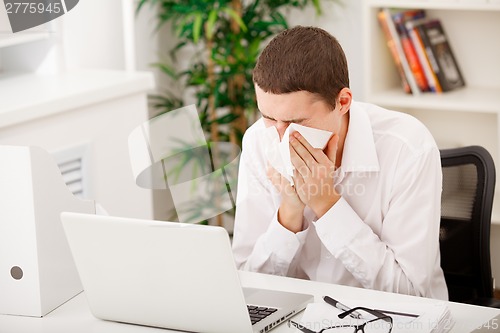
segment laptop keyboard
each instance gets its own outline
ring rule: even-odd
[[[276,308],[260,307],[259,306],[247,305],[248,311],[249,312],[252,325],[260,321],[273,313],[278,310]]]

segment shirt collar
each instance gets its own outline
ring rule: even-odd
[[[374,140],[372,126],[368,115],[361,105],[353,101],[351,105],[348,129],[344,145],[341,167],[343,172],[371,172],[380,170],[378,158]]]

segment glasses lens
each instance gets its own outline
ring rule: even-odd
[[[379,320],[374,320],[367,323],[364,327],[364,333],[388,333],[391,331],[392,323],[388,321],[381,319],[377,319]]]

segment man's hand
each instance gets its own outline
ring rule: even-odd
[[[293,232],[296,233],[302,230],[303,210],[304,212],[305,204],[300,199],[295,189],[286,178],[282,176],[279,172],[270,166],[268,166],[267,175],[275,187],[280,192],[282,199],[278,212],[278,220],[284,227]]]
[[[296,192],[303,203],[311,208],[319,219],[322,216],[340,199],[340,195],[335,191],[334,182],[335,161],[339,137],[335,134],[329,141],[326,149],[326,153],[320,149],[313,148],[297,131],[290,135],[290,147],[291,161],[295,168],[294,173],[294,181]]]

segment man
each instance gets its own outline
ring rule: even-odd
[[[347,60],[338,41],[324,30],[311,27],[295,27],[280,34],[271,41],[261,54],[253,74],[258,105],[262,118],[248,129],[244,138],[240,167],[233,247],[236,262],[240,269],[447,300],[447,290],[440,264],[439,242],[440,200],[442,176],[439,151],[430,133],[418,120],[406,114],[386,110],[371,104],[354,102],[349,85]],[[296,132],[290,136],[290,157],[295,170],[292,185],[268,163],[265,152],[269,144],[262,134],[266,127],[274,126],[281,137],[291,122],[334,133],[324,150],[312,148],[306,140]]]

